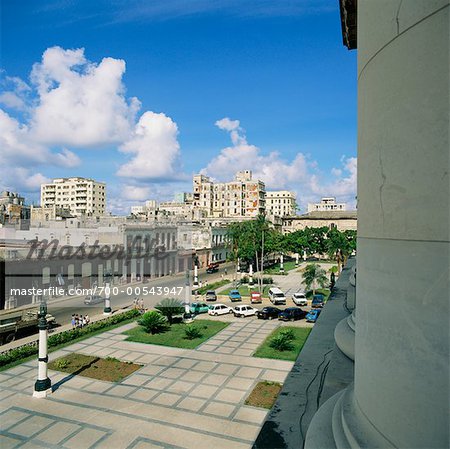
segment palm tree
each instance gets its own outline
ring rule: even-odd
[[[321,268],[318,264],[313,263],[307,265],[304,270],[303,275],[303,280],[308,290],[312,287],[313,293],[313,297],[318,284],[322,289],[328,284],[328,280],[325,269]]]

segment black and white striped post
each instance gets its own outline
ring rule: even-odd
[[[51,381],[48,377],[48,324],[46,319],[47,311],[47,306],[44,300],[42,301],[38,315],[39,342],[38,361],[38,377],[35,383],[34,388],[33,397],[40,398],[44,398],[52,392]]]
[[[111,298],[111,288],[110,286],[112,278],[112,274],[110,272],[106,272],[104,275],[105,291],[105,299],[103,315],[110,315],[112,314],[111,301],[110,296]]]

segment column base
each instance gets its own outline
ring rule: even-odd
[[[333,396],[321,406],[314,416],[307,431],[305,442],[305,449],[315,449],[319,448],[328,449],[356,449],[365,448],[394,449],[394,445],[383,436],[370,422],[360,409],[354,396],[353,383],[350,386]]]
[[[334,336],[336,344],[341,351],[349,358],[354,361],[355,359],[355,325],[353,312],[352,314],[340,321],[337,325],[334,332]]]
[[[111,315],[112,313],[112,309],[110,308],[105,308],[103,312],[103,315]]]
[[[51,381],[48,377],[45,379],[39,380],[39,379],[35,382],[33,394],[33,397],[40,398],[45,398],[47,395],[52,393],[51,382]]]
[[[33,397],[36,398],[45,398],[49,395],[52,394],[52,388],[49,388],[49,389],[42,391],[38,391],[34,390],[33,393]]]

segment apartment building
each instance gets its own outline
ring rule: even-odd
[[[251,217],[255,217],[265,213],[265,185],[262,181],[253,179],[251,170],[237,172],[234,181],[218,183],[214,182],[208,177],[204,175],[195,175],[193,179],[193,211],[203,213],[204,217],[230,218]]]
[[[50,183],[41,185],[41,206],[45,208],[54,206],[69,210],[74,216],[101,216],[105,213],[106,195],[106,184],[92,179],[77,177],[73,178],[59,178],[55,179]]]
[[[308,205],[308,212],[321,211],[347,211],[346,203],[336,203],[336,197],[323,197],[320,203],[311,204],[310,202]]]
[[[296,197],[294,192],[284,190],[282,191],[266,191],[266,215],[273,217],[282,217],[295,215],[296,209]]]

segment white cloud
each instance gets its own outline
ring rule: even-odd
[[[23,99],[18,95],[14,92],[10,91],[7,91],[0,94],[0,104],[2,104],[9,108],[14,109],[21,111],[25,110],[26,109],[26,105]]]
[[[129,159],[118,169],[118,174],[124,178],[159,181],[184,177],[178,170],[180,148],[177,139],[178,129],[173,120],[165,115],[147,111],[136,121],[140,103],[137,98],[127,98],[122,78],[125,72],[124,60],[105,57],[97,64],[86,59],[84,48],[68,49],[53,47],[44,51],[41,61],[33,65],[29,85],[18,78],[5,76],[5,72],[0,70],[0,101],[7,109],[21,112],[20,121],[0,108],[0,142],[2,149],[0,162],[11,167],[9,174],[2,177],[0,186],[17,189],[34,187],[38,190],[38,180],[46,178],[37,172],[36,166],[42,165],[48,168],[54,166],[72,168],[80,165],[82,161],[76,153],[76,148],[107,148],[111,151],[111,145],[117,145],[122,153],[129,155]],[[146,188],[140,188],[140,194],[126,190],[133,197],[142,196]],[[27,181],[15,179],[13,173],[26,177]],[[25,171],[33,165],[33,172]],[[123,191],[118,191],[116,195],[122,195]]]
[[[127,101],[124,95],[125,90],[122,80],[125,69],[125,61],[106,57],[98,65],[87,61],[84,54],[84,49],[66,50],[59,47],[52,47],[45,51],[40,63],[34,64],[31,78],[39,94],[38,103],[33,112],[31,122],[31,129],[37,141],[47,144],[57,144],[73,146],[100,146],[109,143],[120,143],[129,135],[140,103],[135,97]]]
[[[217,127],[230,133],[232,145],[221,150],[219,154],[211,160],[201,172],[221,181],[231,180],[238,170],[251,169],[255,179],[264,180],[267,190],[283,189],[296,191],[298,201],[304,211],[308,202],[317,202],[321,196],[335,196],[350,202],[350,206],[354,205],[353,201],[356,194],[356,157],[341,158],[342,168],[333,168],[330,175],[321,174],[317,161],[311,161],[301,152],[297,153],[293,159],[289,160],[281,156],[279,152],[272,152],[265,155],[260,148],[247,142],[245,132],[240,125],[240,121],[224,118],[215,123]]]
[[[170,118],[162,113],[156,113],[147,111],[140,118],[131,137],[120,146],[120,151],[132,155],[131,160],[120,167],[117,173],[120,176],[138,179],[155,180],[161,180],[178,177],[183,178],[176,170],[176,163],[180,153],[179,148],[179,144],[177,140],[178,130],[176,123]]]
[[[149,199],[151,194],[151,190],[149,186],[124,185],[121,191],[123,199],[127,200],[138,201],[144,201]]]

